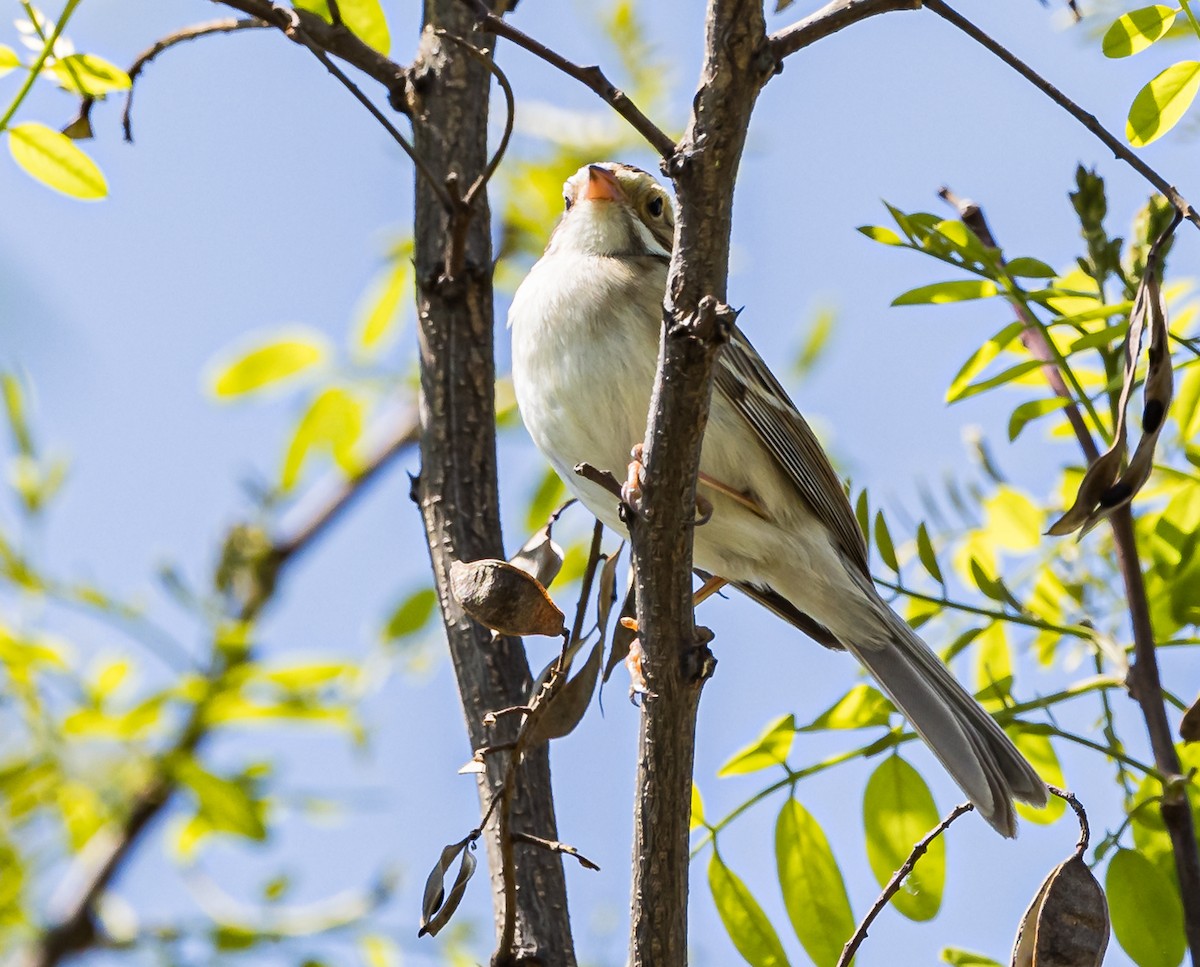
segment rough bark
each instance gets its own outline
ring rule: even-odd
[[[483,193],[472,208],[465,246],[465,266],[455,279],[447,278],[445,262],[451,219],[435,187],[417,175],[415,226],[421,380],[422,468],[413,490],[424,518],[435,579],[472,748],[512,739],[506,726],[486,731],[481,720],[487,711],[525,703],[532,678],[520,640],[502,639],[492,644],[490,633],[467,618],[447,591],[450,562],[504,556],[499,519],[495,440],[492,269],[489,210]],[[463,187],[471,184],[487,164],[487,109],[490,74],[453,44],[443,44],[432,31],[437,26],[459,36],[469,36],[474,16],[461,0],[427,0],[424,11],[426,26],[408,92],[416,149],[432,172]],[[516,848],[517,924],[514,957],[503,963],[574,966],[561,856],[522,843]],[[557,836],[546,748],[529,754],[518,774],[513,807],[513,830],[553,841]],[[497,825],[493,820],[486,835],[498,931],[502,922],[504,890]],[[484,806],[502,782],[505,757],[493,756],[479,787]],[[431,859],[441,844],[429,843]]]
[[[660,359],[646,440],[642,514],[632,522],[632,543],[638,578],[638,615],[648,693],[643,704],[636,803],[630,964],[669,967],[686,964],[690,794],[697,708],[703,680],[712,668],[703,633],[694,627],[691,595],[692,535],[700,445],[708,413],[714,365],[734,315],[725,304],[734,184],[757,91],[777,66],[767,44],[761,0],[710,0],[706,18],[706,55],[690,123],[675,155],[663,164],[676,185],[679,213],[665,309]]]

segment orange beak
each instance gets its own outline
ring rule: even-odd
[[[585,199],[591,201],[603,200],[608,201],[620,201],[625,199],[624,193],[614,174],[607,169],[597,165],[590,165],[588,169],[589,175],[588,181],[584,194]]]

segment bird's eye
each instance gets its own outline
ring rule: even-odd
[[[664,200],[660,197],[654,197],[647,205],[647,211],[652,217],[657,218],[662,216],[664,209]]]
[[[564,211],[569,211],[573,204],[573,199],[568,195],[564,195]]]

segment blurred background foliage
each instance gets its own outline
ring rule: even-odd
[[[72,935],[95,963],[399,964],[416,916],[393,902],[401,872],[384,863],[356,889],[295,903],[287,861],[261,881],[252,904],[222,885],[246,880],[235,854],[206,865],[215,843],[268,841],[285,819],[324,824],[373,805],[371,791],[324,791],[319,776],[279,775],[270,743],[257,755],[258,735],[332,733],[351,757],[372,744],[371,725],[359,715],[364,697],[385,690],[393,675],[418,676],[439,659],[435,595],[418,581],[386,604],[365,656],[279,657],[259,649],[260,623],[295,557],[310,550],[365,485],[415,446],[416,378],[411,322],[412,239],[399,232],[383,246],[382,263],[336,340],[308,325],[254,331],[210,361],[203,380],[214,401],[287,408],[291,428],[246,487],[249,511],[221,535],[207,584],[186,577],[212,550],[198,547],[190,567],[162,566],[155,601],[129,600],[103,586],[104,561],[61,571],[43,550],[45,528],[71,478],[70,445],[40,423],[32,378],[13,367],[0,378],[8,430],[0,540],[0,951],[15,958],[69,926],[81,903],[95,902],[96,930]],[[1183,917],[1169,839],[1155,807],[1168,780],[1148,757],[1140,720],[1122,695],[1134,645],[1110,532],[1102,525],[1078,542],[1042,536],[1054,515],[1072,503],[1084,469],[1066,413],[1074,405],[1097,441],[1112,439],[1124,341],[1149,246],[1166,224],[1162,200],[1110,216],[1103,179],[1081,166],[1071,197],[1082,243],[1077,260],[1059,264],[1046,253],[990,249],[959,219],[887,206],[883,223],[859,229],[873,241],[938,264],[947,280],[908,288],[893,304],[924,307],[990,299],[996,333],[965,360],[945,391],[948,405],[995,393],[1011,408],[1007,443],[1052,461],[1057,483],[1046,492],[1003,469],[1011,449],[979,435],[967,441],[972,464],[938,482],[922,481],[917,505],[850,488],[881,584],[993,712],[1050,783],[1071,788],[1075,769],[1103,778],[1088,861],[1106,883],[1116,939],[1133,964],[1172,967],[1184,959]],[[939,817],[932,790],[907,754],[913,735],[874,686],[854,680],[804,713],[766,708],[761,733],[712,775],[697,775],[692,826],[716,912],[747,963],[832,965],[872,896],[849,895],[843,866],[866,864],[881,886]],[[1135,502],[1137,539],[1173,723],[1194,698],[1200,607],[1200,348],[1193,278],[1170,262],[1164,280],[1177,391],[1150,480]],[[515,144],[493,183],[498,286],[511,292],[538,253],[561,208],[562,180],[587,161],[636,154],[642,145],[606,107],[571,110],[540,101],[520,106]],[[55,21],[25,2],[0,62],[19,82],[0,125],[16,165],[51,188],[81,200],[105,196],[106,178],[76,140],[87,131],[25,119],[25,101],[35,82],[54,84],[71,96],[120,96],[130,76],[98,54],[77,54],[64,31],[80,0],[69,0]],[[667,115],[675,76],[630,0],[616,0],[587,23],[605,37],[606,68],[650,117]],[[149,919],[108,881],[157,836],[138,823],[159,814],[174,873],[193,901],[186,915]],[[1145,145],[1184,120],[1200,81],[1193,61],[1166,67],[1131,103],[1129,139]],[[1186,2],[1180,8],[1106,9],[1113,26],[1095,41],[1109,57],[1137,54],[1163,37],[1195,44],[1200,30]],[[947,880],[954,832],[935,843],[892,904],[914,922],[936,917],[947,889],[988,889]],[[566,611],[584,568],[590,523],[582,513],[567,514],[555,536],[566,545],[566,562],[551,591]],[[836,312],[820,310],[797,338],[792,376],[817,372],[839,324]],[[809,796],[808,778],[871,760],[861,802],[831,802]],[[466,916],[440,936],[437,957],[453,965],[478,962],[488,947],[486,930]],[[540,467],[522,499],[525,532],[535,532],[566,496],[560,480]],[[340,0],[345,21],[384,53],[394,38],[377,0]],[[1055,395],[1020,334],[1033,325],[1051,342],[1072,400]],[[732,830],[773,816],[773,830],[754,830],[757,851],[774,856],[774,875],[730,840]],[[965,950],[973,938],[944,936],[946,963],[986,965],[997,961]],[[862,813],[862,838],[827,833],[820,822],[849,809]],[[510,386],[502,376],[496,388],[501,433],[520,432]],[[1057,798],[1044,811],[1019,807],[1027,823],[1055,824],[1065,808]],[[1200,762],[1200,745],[1179,744],[1189,783]],[[713,787],[733,789],[734,806],[709,813]],[[816,757],[806,737],[821,734],[842,748]],[[768,914],[756,896],[778,893],[785,916]],[[239,756],[208,754],[221,737],[234,737]],[[165,606],[184,619],[185,635],[157,619]],[[411,864],[425,864],[429,843],[415,835]],[[1026,859],[1049,869],[1059,855]]]

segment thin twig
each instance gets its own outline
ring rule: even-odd
[[[768,39],[772,54],[780,61],[792,54],[859,21],[878,14],[895,11],[920,9],[922,0],[835,0],[826,6],[795,23],[771,34]]]
[[[1175,187],[1168,182],[1098,121],[1095,116],[1086,111],[1010,51],[941,0],[923,0],[924,6],[954,26],[1010,66],[1079,121],[1110,149],[1114,155],[1131,166],[1167,198],[1173,206],[1200,229],[1200,215]]]
[[[674,156],[677,144],[646,116],[628,96],[609,81],[599,66],[580,66],[493,14],[481,0],[463,0],[478,16],[476,28],[505,38],[545,61],[589,88],[631,124],[664,159]]]
[[[122,115],[123,140],[132,144],[131,113],[134,93],[137,80],[145,68],[162,53],[173,47],[202,37],[245,30],[268,28],[272,25],[262,19],[252,18],[225,18],[197,24],[178,30],[161,38],[136,57],[127,71],[131,84],[126,95]],[[91,128],[90,115],[97,98],[85,95],[81,100],[79,113],[70,126],[81,125],[90,133]]]
[[[511,835],[514,841],[529,844],[553,852],[571,856],[577,860],[584,868],[600,872],[600,866],[578,852],[577,848],[561,842],[549,840],[526,833],[520,832],[515,832]]]
[[[844,947],[836,967],[847,967],[858,949],[867,936],[869,927],[898,891],[904,880],[912,871],[920,857],[924,855],[931,843],[947,829],[959,817],[975,808],[972,803],[966,802],[955,807],[940,823],[915,845],[905,862],[895,873]]]
[[[384,128],[409,157],[418,171],[432,187],[448,211],[453,210],[453,202],[445,187],[437,179],[409,142],[374,103],[332,60],[323,48],[308,35],[297,11],[276,8],[288,15],[288,24],[280,27],[284,34],[304,45],[326,68],[368,111]]]
[[[463,205],[469,209],[494,174],[505,154],[514,129],[515,117],[515,98],[510,82],[505,74],[496,63],[489,50],[478,48],[464,39],[443,29],[437,29],[436,34],[460,45],[467,54],[487,68],[496,79],[504,94],[506,107],[506,118],[499,145],[486,166],[467,191],[463,197]]]
[[[1081,858],[1088,847],[1090,842],[1090,827],[1085,809],[1072,792],[1051,785],[1047,785],[1048,790],[1055,796],[1063,799],[1072,809],[1075,813],[1080,826],[1080,836],[1076,846],[1075,855]]]

